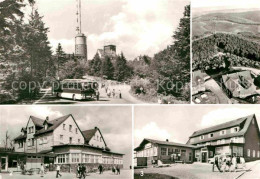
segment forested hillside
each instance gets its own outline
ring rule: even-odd
[[[212,68],[214,69],[223,67],[224,62],[226,67],[231,64],[235,66],[246,66],[250,67],[259,68],[260,66],[260,52],[259,54],[260,45],[259,43],[250,41],[246,38],[237,35],[231,34],[221,33],[217,33],[200,39],[198,40],[194,40],[192,44],[193,60],[193,69],[202,69],[207,70]],[[218,53],[221,52],[221,55]]]

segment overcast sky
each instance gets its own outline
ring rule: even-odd
[[[179,23],[179,19],[183,16],[184,6],[190,3],[188,0],[82,0],[82,30],[88,37],[87,43],[88,45],[88,58],[92,59],[98,48],[103,48],[104,44],[109,42],[117,44],[117,53],[123,51],[128,60],[131,60],[140,55],[146,54],[152,56],[157,52],[165,48],[172,43],[172,38],[173,32],[177,27]],[[60,42],[67,53],[74,53],[74,39],[76,32],[76,0],[36,0],[38,9],[41,15],[43,15],[46,26],[50,28],[49,39],[55,50],[56,46]]]
[[[186,143],[194,131],[207,127],[218,124],[237,119],[248,115],[255,114],[259,125],[260,125],[260,105],[228,105],[196,106],[192,105],[188,106],[185,106],[155,106],[146,107],[140,106],[136,106],[134,110],[134,115],[135,119],[134,124],[134,146],[137,147],[144,138],[163,140],[169,139],[169,141],[175,142]]]
[[[43,119],[49,116],[50,120],[54,119],[67,114],[72,114],[77,122],[81,130],[91,129],[95,127],[95,126],[99,127],[108,146],[112,151],[125,154],[124,159],[124,167],[130,168],[129,167],[131,164],[132,141],[132,111],[131,107],[116,107],[102,106],[104,107],[96,106],[97,107],[89,106],[23,106],[0,106],[0,141],[2,145],[5,134],[5,132],[7,129],[12,139],[20,134],[21,127],[25,127],[30,115]]]

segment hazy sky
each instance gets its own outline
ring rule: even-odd
[[[260,1],[258,0],[224,0],[192,0],[192,8],[210,7],[218,7],[222,8],[224,7],[228,9],[231,8],[259,8],[260,6]]]
[[[109,42],[117,44],[117,53],[123,51],[127,59],[131,60],[140,55],[146,54],[151,56],[155,53],[165,48],[172,43],[172,38],[173,32],[177,27],[179,23],[179,19],[183,16],[184,6],[190,3],[188,0],[82,0],[82,30],[88,37],[87,43],[88,45],[88,58],[92,59],[98,48],[103,48],[104,44]],[[76,0],[36,0],[39,13],[44,16],[43,20],[50,29],[48,36],[53,47],[56,48],[58,43],[60,42],[67,53],[74,53],[74,39],[76,32]]]
[[[192,8],[192,14],[194,15],[198,15],[203,14],[203,12],[215,11],[222,10],[239,10],[241,11],[248,10],[246,11],[251,10],[258,8],[260,8],[260,0],[192,0],[191,4]]]
[[[0,106],[0,143],[3,144],[3,140],[5,135],[5,132],[7,129],[12,139],[16,137],[20,134],[21,127],[25,127],[30,115],[44,119],[49,116],[50,120],[54,119],[67,114],[72,114],[77,122],[81,130],[91,129],[95,127],[95,126],[99,127],[108,146],[112,151],[125,154],[124,159],[124,166],[128,168],[131,164],[132,141],[132,115],[131,117],[132,111],[131,107],[116,107],[102,106],[104,107],[96,106],[94,107],[92,106],[42,106]]]
[[[173,142],[186,143],[194,131],[210,126],[215,125],[240,118],[248,115],[255,114],[259,125],[260,125],[260,105],[228,105],[196,106],[193,105],[189,106],[165,106],[161,107],[157,106],[156,107],[152,106],[148,107],[139,106],[135,107],[134,114],[135,119],[134,124],[134,146],[137,147],[144,138],[149,138],[153,139],[164,140],[168,139]]]

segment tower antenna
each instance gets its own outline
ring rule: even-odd
[[[76,12],[77,18],[77,24],[76,31],[79,33],[77,34],[81,33],[81,0],[77,0],[77,14]]]

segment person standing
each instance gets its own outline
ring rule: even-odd
[[[57,165],[56,169],[57,173],[56,174],[56,178],[60,177],[58,176],[62,176],[60,173],[60,165]]]
[[[40,169],[41,177],[45,176],[44,175],[44,165],[42,163]]]

